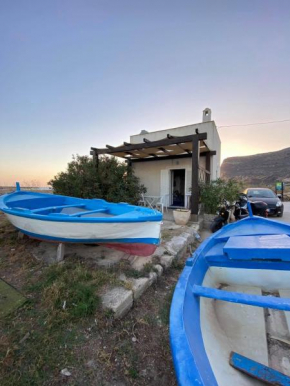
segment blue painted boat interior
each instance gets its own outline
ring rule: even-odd
[[[55,221],[82,222],[115,222],[162,221],[162,214],[156,210],[148,208],[131,205],[124,203],[110,203],[101,199],[83,199],[58,195],[19,191],[14,193],[5,195],[0,197],[0,208],[3,212],[17,215],[17,216]]]
[[[235,309],[239,312],[253,312],[253,317],[241,321],[242,327],[256,318],[260,321],[264,318],[264,309],[274,309],[285,318],[290,311],[290,225],[258,217],[249,217],[235,223],[229,224],[203,242],[187,262],[176,286],[172,302],[170,314],[170,341],[178,385],[222,385],[226,386],[235,380],[235,384],[244,385],[261,385],[255,382],[247,376],[232,368],[228,362],[229,355],[223,356],[223,342],[234,342],[235,329],[230,325],[227,332],[224,323],[219,324],[223,318],[224,309],[234,319]],[[261,354],[262,359],[268,357],[268,353],[264,353],[267,337],[262,339]],[[283,293],[289,293],[289,297],[281,297]],[[229,371],[229,378],[221,378]],[[251,345],[250,338],[245,344]],[[249,348],[250,355],[255,351]],[[251,336],[251,328],[248,335]],[[226,338],[221,334],[225,333]],[[231,315],[231,306],[233,311]]]

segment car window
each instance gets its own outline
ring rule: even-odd
[[[276,196],[274,192],[269,189],[265,190],[261,189],[249,189],[247,193],[248,197],[255,197],[264,198],[275,198]]]

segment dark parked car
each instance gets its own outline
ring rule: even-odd
[[[272,215],[277,215],[278,217],[282,217],[284,208],[283,204],[279,197],[270,189],[266,188],[247,188],[244,193],[248,196],[249,201],[263,201],[268,204],[269,214]]]

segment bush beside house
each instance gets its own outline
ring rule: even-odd
[[[223,200],[226,200],[232,203],[237,200],[239,194],[243,189],[242,184],[238,181],[234,179],[225,180],[223,179],[218,179],[209,183],[200,183],[200,199],[204,206],[204,212],[208,214],[215,214],[219,206],[222,204]]]
[[[53,189],[55,194],[84,198],[97,198],[104,199],[111,202],[127,202],[132,204],[136,204],[140,198],[141,194],[146,192],[146,188],[140,184],[139,180],[134,174],[133,170],[128,171],[128,166],[124,163],[120,163],[115,157],[99,157],[98,168],[92,158],[85,156],[76,155],[71,162],[68,163],[67,170],[59,173],[48,183]]]

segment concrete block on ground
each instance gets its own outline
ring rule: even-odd
[[[156,280],[157,282],[157,273],[155,272],[150,272],[149,277],[149,281],[151,286]]]
[[[162,225],[162,229],[167,230],[174,230],[179,229],[183,226],[181,225],[176,225],[174,221],[170,221],[164,220]]]
[[[180,236],[185,238],[187,243],[190,244],[188,243],[193,243],[195,240],[195,232],[192,230],[194,229],[188,228],[187,231],[183,232]]]
[[[169,241],[165,244],[165,247],[169,254],[173,255],[178,257],[176,258],[180,258],[183,253],[185,252],[188,245],[191,237],[190,234],[184,233],[183,234],[179,236],[175,236]]]
[[[163,254],[164,256],[164,254],[166,250],[163,246],[158,246],[152,256],[158,258],[160,258]]]
[[[131,279],[128,281],[132,284],[132,288],[134,300],[137,300],[147,289],[150,285],[150,279],[146,277],[142,278],[135,279]]]
[[[165,269],[169,268],[171,266],[173,261],[175,257],[171,255],[163,255],[160,259],[160,263],[164,268]]]
[[[121,318],[129,311],[133,304],[133,290],[128,290],[122,287],[116,287],[109,290],[102,295],[102,304],[105,309],[113,310],[115,318]]]
[[[132,264],[132,268],[138,271],[141,271],[144,267],[147,264],[152,263],[153,257],[153,255],[145,257],[141,256],[136,256],[133,261]]]
[[[154,264],[154,269],[155,269],[158,276],[160,277],[162,275],[163,271],[163,267],[161,265],[157,264],[155,266]]]

